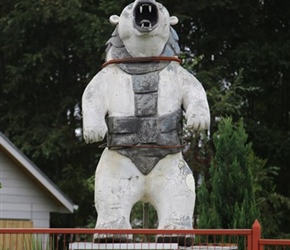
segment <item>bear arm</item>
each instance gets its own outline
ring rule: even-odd
[[[200,82],[192,75],[185,70],[182,84],[183,90],[183,107],[185,111],[186,124],[187,128],[195,130],[195,131],[208,130],[210,125],[210,114],[209,107],[205,91]]]
[[[108,109],[107,110],[108,104],[108,98],[105,97],[106,89],[103,83],[104,83],[103,79],[97,75],[89,84],[85,90],[82,98],[83,126],[83,132],[84,138],[87,143],[91,143],[103,140],[108,130],[105,119]]]

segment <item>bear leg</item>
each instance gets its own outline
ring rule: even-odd
[[[158,163],[149,175],[147,181],[148,187],[150,187],[148,196],[151,203],[157,211],[159,224],[158,229],[193,229],[193,217],[195,202],[195,184],[192,172],[182,157],[181,153],[180,153],[167,156]],[[158,235],[157,241],[166,243],[167,242],[178,243],[184,246],[189,246],[193,244],[194,235]]]
[[[131,209],[135,203],[141,199],[144,185],[144,181],[143,176],[130,159],[125,156],[123,156],[113,150],[105,149],[97,167],[95,179],[95,206],[98,214],[96,228],[105,229],[131,229],[130,218]],[[127,242],[128,237],[125,235],[102,235],[95,235],[95,239],[102,239],[113,242]]]

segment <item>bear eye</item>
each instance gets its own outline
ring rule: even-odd
[[[158,10],[156,5],[147,1],[145,3],[145,1],[137,4],[134,11],[135,17],[135,23],[139,29],[144,31],[148,30],[148,31],[153,29],[157,24],[158,20]]]

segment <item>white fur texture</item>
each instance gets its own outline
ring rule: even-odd
[[[192,228],[192,219],[195,201],[195,192],[194,179],[191,171],[182,157],[181,153],[169,155],[159,161],[148,175],[143,175],[128,157],[121,155],[113,150],[105,149],[100,160],[96,171],[95,188],[95,203],[98,214],[97,228],[131,228],[129,220],[131,210],[134,204],[140,200],[150,202],[157,209],[159,224],[158,228]],[[84,91],[82,102],[83,114],[83,131],[86,142],[90,143],[103,140],[108,130],[105,120],[106,115],[122,117],[135,115],[133,84],[131,76],[121,70],[118,66],[113,64],[101,70],[92,80]],[[171,113],[182,107],[185,111],[187,126],[196,130],[209,129],[210,115],[206,94],[201,84],[194,76],[184,69],[176,62],[172,62],[159,73],[158,104],[158,116]],[[159,12],[158,27],[151,32],[144,34],[134,28],[132,17],[133,5],[129,5],[122,13],[120,17],[116,16],[111,17],[111,22],[119,25],[118,32],[128,51],[133,57],[148,56],[156,56],[160,55],[169,37],[169,26],[177,22],[175,18],[170,16],[165,7],[157,3]]]

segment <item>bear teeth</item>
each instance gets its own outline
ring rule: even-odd
[[[145,20],[141,21],[140,25],[141,23],[141,28],[148,28],[152,28],[152,26],[151,22],[147,20]],[[146,27],[145,26],[146,23]]]
[[[152,13],[152,5],[144,4],[142,5],[140,5],[139,10],[142,15],[143,11],[143,6],[147,6],[148,8],[149,13]]]
[[[157,26],[158,18],[158,11],[157,7],[153,4],[144,3],[140,3],[135,9],[134,12],[135,24],[137,28],[142,29],[140,30],[144,32],[146,31],[150,31]],[[138,1],[143,1],[141,0],[140,0]]]

